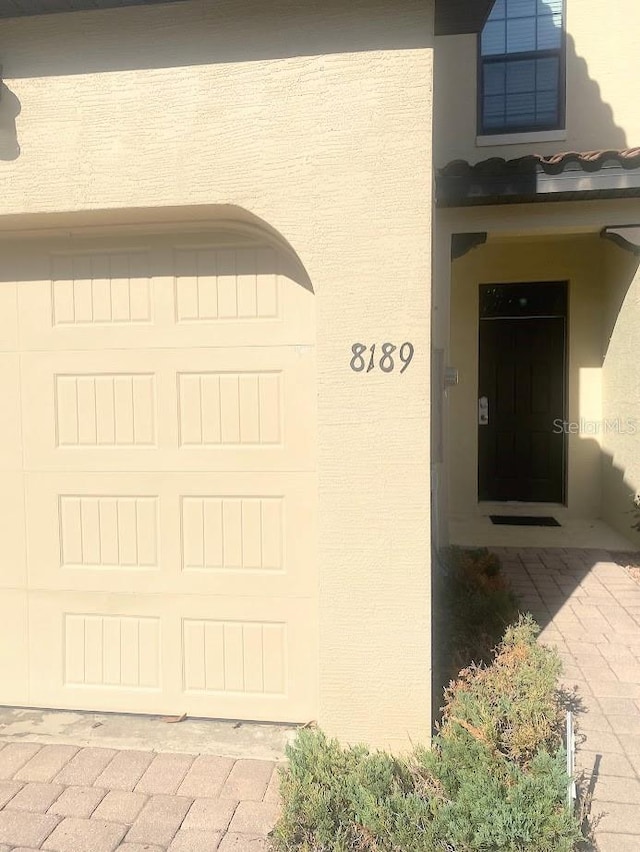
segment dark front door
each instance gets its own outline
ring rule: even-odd
[[[562,426],[565,416],[566,282],[517,285],[490,285],[481,287],[480,298],[478,427],[479,437],[479,496],[480,500],[555,502],[564,502],[565,458],[565,435]]]

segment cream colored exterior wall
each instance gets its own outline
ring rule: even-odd
[[[640,347],[640,272],[638,266],[638,258],[614,245],[607,245],[605,256],[605,278],[603,360],[603,418],[613,425],[604,432],[602,445],[603,463],[603,517],[613,526],[640,546],[640,533],[630,530],[632,519],[629,512],[632,495],[640,494],[640,388],[638,358]]]
[[[435,162],[439,168],[451,160],[462,159],[475,162],[494,156],[514,158],[531,153],[549,154],[561,151],[584,151],[633,147],[640,144],[640,115],[633,97],[629,97],[629,81],[640,73],[640,32],[637,3],[633,0],[617,0],[604,8],[598,0],[566,0],[567,59],[566,132],[563,138],[546,141],[542,139],[519,144],[476,146],[477,110],[477,37],[472,35],[437,38],[436,50],[434,111],[435,117],[434,132]]]
[[[578,237],[492,240],[453,263],[451,283],[451,342],[450,361],[459,371],[459,385],[449,390],[449,445],[452,449],[449,461],[450,512],[457,515],[471,515],[477,503],[477,418],[479,295],[479,284],[568,280],[569,284],[568,361],[567,378],[567,420],[600,423],[602,415],[602,319],[604,292],[604,241],[593,234]],[[571,434],[568,439],[567,506],[570,516],[596,519],[601,513],[601,437],[594,426],[595,435],[586,434],[589,427],[580,434]]]
[[[323,6],[315,12],[289,0],[273,4],[195,1],[190,3],[6,21],[2,23],[4,79],[22,107],[16,123],[20,157],[0,162],[0,225],[5,232],[57,228],[72,236],[99,222],[106,237],[192,227],[197,218],[213,233],[217,217],[263,221],[294,248],[312,284],[316,299],[318,535],[314,543],[318,567],[319,659],[308,659],[316,669],[319,723],[346,741],[363,740],[400,749],[430,732],[429,331],[431,260],[431,206],[432,4],[409,0],[394,4],[373,0]],[[416,354],[406,373],[353,373],[349,367],[352,343],[413,342]],[[1,624],[5,635],[0,647],[19,647],[28,613],[25,593],[14,587],[3,591]],[[11,477],[11,523],[19,530],[25,521],[18,479]],[[11,307],[14,292],[0,282],[0,300]],[[16,355],[5,354],[6,363],[16,370]],[[8,429],[23,428],[8,415]]]

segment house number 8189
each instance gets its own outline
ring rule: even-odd
[[[370,372],[377,366],[383,373],[392,373],[396,367],[395,352],[401,364],[400,373],[404,372],[412,361],[414,354],[414,347],[412,343],[406,341],[399,348],[391,343],[383,343],[380,349],[380,354],[376,358],[376,343],[367,348],[366,344],[356,343],[351,346],[352,356],[350,363],[351,369],[356,372]]]

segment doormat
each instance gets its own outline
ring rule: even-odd
[[[550,516],[521,516],[489,515],[493,524],[498,525],[525,526],[560,527],[561,525],[556,519]]]

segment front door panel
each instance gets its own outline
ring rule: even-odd
[[[479,438],[479,496],[481,500],[552,502],[564,502],[565,437],[560,424],[564,419],[565,316],[538,316],[516,315],[513,309],[502,308],[512,316],[487,316],[480,319],[478,432]],[[526,310],[529,300],[524,296],[518,296],[517,307]],[[520,293],[523,285],[515,285]],[[534,288],[550,285],[529,285]]]

